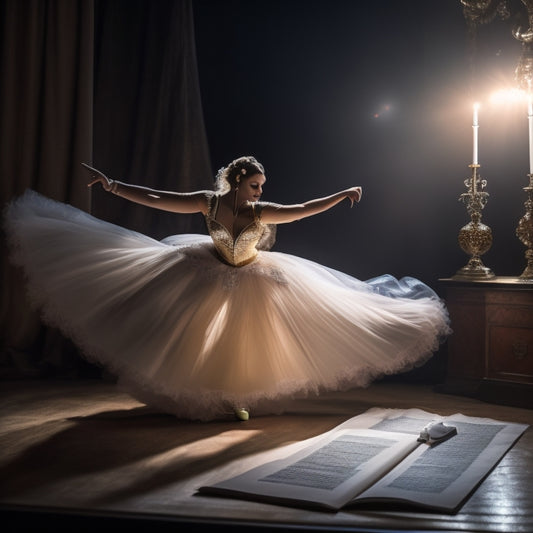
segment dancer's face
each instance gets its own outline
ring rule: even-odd
[[[262,173],[258,173],[250,176],[242,181],[239,190],[241,197],[242,201],[246,201],[255,202],[259,200],[262,194],[263,190],[263,186],[266,182],[266,178]]]

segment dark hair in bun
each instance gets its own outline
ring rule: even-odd
[[[219,192],[223,193],[228,191],[232,186],[238,183],[237,178],[241,179],[246,176],[251,176],[258,173],[263,174],[265,173],[263,165],[256,160],[254,156],[244,156],[236,159],[226,166],[221,168],[217,173],[215,180],[215,189]]]

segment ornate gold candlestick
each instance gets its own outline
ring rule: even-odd
[[[489,250],[492,244],[492,233],[490,228],[481,222],[482,214],[482,210],[485,206],[487,202],[489,194],[483,190],[486,186],[486,180],[482,180],[478,173],[480,166],[479,164],[468,165],[472,172],[471,177],[466,179],[464,183],[467,188],[467,192],[460,195],[459,200],[465,203],[467,207],[467,211],[471,218],[471,222],[462,227],[458,236],[458,241],[461,248],[464,252],[471,256],[467,264],[456,272],[452,279],[462,279],[469,280],[494,278],[495,274],[487,267],[482,263],[481,256]]]
[[[525,203],[526,211],[525,215],[520,220],[516,230],[516,234],[519,239],[527,248],[525,255],[527,261],[527,265],[523,272],[518,278],[522,280],[529,280],[533,281],[533,174],[528,174],[529,180],[529,185],[523,188],[528,197]]]

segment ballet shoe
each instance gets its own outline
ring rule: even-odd
[[[246,421],[249,420],[249,411],[244,408],[236,408],[235,411],[236,418],[242,421]]]

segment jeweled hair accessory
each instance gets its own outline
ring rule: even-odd
[[[243,168],[240,170],[240,174],[245,175],[246,175],[247,172],[245,168]]]

